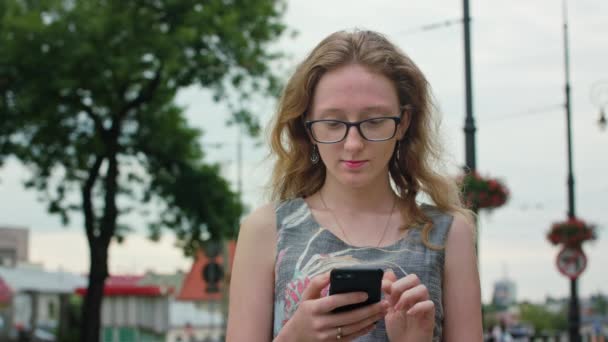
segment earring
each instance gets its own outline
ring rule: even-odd
[[[311,154],[310,159],[313,165],[318,163],[320,158],[319,155],[318,150],[316,145],[317,144],[313,145],[313,149]]]
[[[396,160],[399,161],[400,159],[400,146],[401,140],[397,140],[395,155]]]

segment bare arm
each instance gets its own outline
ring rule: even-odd
[[[462,215],[456,214],[447,239],[445,257],[444,288],[443,292],[444,314],[444,341],[450,342],[465,341],[483,341],[481,310],[481,297],[479,276],[474,241],[474,227]]]
[[[231,342],[249,341],[256,342],[269,342],[272,338],[272,322],[274,283],[274,261],[276,250],[276,222],[274,209],[273,205],[267,205],[256,210],[243,221],[238,238],[231,278],[228,323],[226,341]]]

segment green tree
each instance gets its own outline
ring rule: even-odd
[[[215,240],[224,235],[234,235],[242,208],[238,198],[219,175],[217,166],[205,164],[199,142],[200,132],[188,126],[181,109],[173,103],[178,89],[196,84],[212,90],[216,100],[226,102],[234,114],[229,120],[245,125],[254,133],[258,123],[247,110],[252,94],[263,96],[276,93],[278,86],[277,77],[268,65],[280,55],[271,52],[267,45],[282,34],[284,27],[281,21],[285,6],[281,0],[128,0],[2,0],[0,4],[0,161],[9,156],[17,158],[32,172],[26,186],[38,190],[48,204],[49,212],[59,215],[66,225],[74,211],[82,214],[90,252],[89,286],[84,301],[80,341],[98,341],[100,329],[100,309],[104,282],[108,275],[108,247],[113,238],[121,240],[130,229],[118,220],[125,214],[146,204],[156,215],[147,215],[151,236],[158,238],[163,227],[173,229],[189,254],[199,245],[206,230]]]
[[[544,306],[528,303],[523,303],[519,305],[520,311],[520,318],[523,322],[527,322],[533,325],[536,331],[562,331],[567,329],[567,319],[565,311],[555,313],[547,310]]]
[[[595,314],[603,315],[607,315],[608,313],[608,301],[607,297],[603,295],[604,294],[598,292],[597,294],[591,296],[592,308]]]
[[[497,312],[500,312],[500,308],[494,304],[489,303],[491,304],[484,304],[482,310],[483,314],[482,321],[484,329],[490,329],[499,323],[496,317]]]

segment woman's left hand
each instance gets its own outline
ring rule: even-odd
[[[386,331],[390,341],[395,342],[427,342],[432,341],[435,322],[435,306],[429,295],[427,288],[423,285],[415,274],[410,274],[398,280],[392,271],[387,271],[384,275],[382,283],[382,289],[391,306],[389,307],[388,312],[385,316]]]

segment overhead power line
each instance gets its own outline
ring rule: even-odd
[[[446,20],[444,21],[428,24],[422,26],[414,27],[407,29],[398,33],[400,35],[407,35],[422,32],[424,32],[447,27],[462,23],[462,18],[458,18],[456,19]]]
[[[545,106],[531,109],[517,113],[495,116],[486,117],[483,119],[483,123],[489,123],[524,117],[536,116],[543,114],[547,114],[555,111],[564,108],[564,104],[552,104],[554,105]]]

